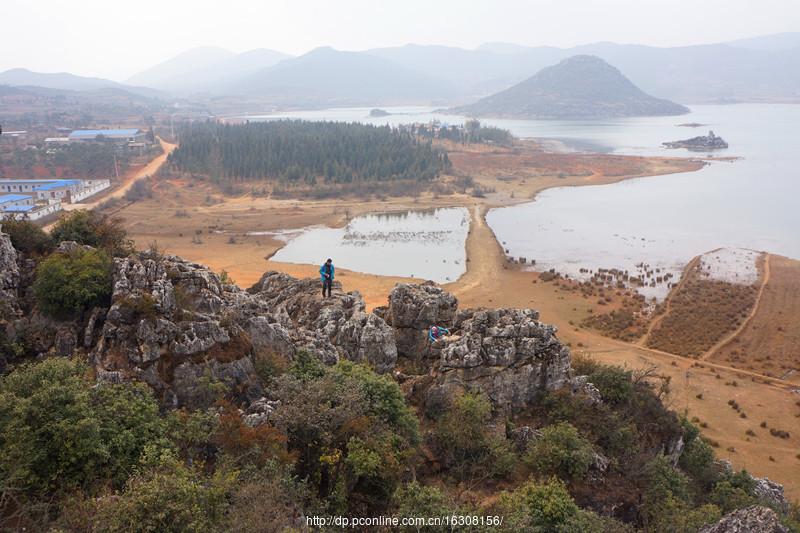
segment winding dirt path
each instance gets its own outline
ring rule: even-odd
[[[157,156],[146,165],[124,181],[121,186],[117,188],[110,193],[92,202],[69,204],[64,204],[64,210],[68,211],[80,209],[92,209],[96,207],[101,203],[112,198],[122,198],[132,187],[136,182],[154,175],[166,161],[169,155],[177,146],[177,144],[168,143],[159,137],[158,140],[164,152]]]
[[[757,294],[756,299],[748,316],[734,331],[719,341],[697,359],[707,361],[714,353],[737,337],[754,318],[759,308],[765,288],[770,278],[770,255],[765,252],[764,257],[762,281]]]

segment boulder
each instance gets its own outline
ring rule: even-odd
[[[575,376],[570,383],[573,394],[581,394],[588,399],[590,403],[595,404],[602,403],[602,396],[598,388],[592,383],[588,381],[588,376]]]
[[[433,324],[451,329],[453,327],[458,305],[457,299],[451,294],[444,291],[432,282],[427,282],[422,284],[398,284],[390,293],[388,306],[383,312],[385,320],[393,329],[399,355],[412,359],[427,358],[439,353],[431,348],[428,341],[428,331]]]
[[[171,256],[162,257],[150,252],[114,259],[112,304],[104,318],[99,334],[93,332],[86,338],[98,337],[91,354],[98,374],[114,379],[138,378],[149,384],[168,406],[202,407],[224,387],[224,396],[233,401],[248,402],[261,396],[263,392],[252,361],[253,347],[244,328],[226,315],[226,295],[217,276],[206,268]],[[101,318],[101,314],[96,318],[90,317],[90,324]],[[230,301],[239,302],[231,296]]]
[[[754,495],[763,503],[784,512],[788,512],[790,505],[784,494],[784,487],[780,484],[774,482],[767,478],[754,478],[755,484],[753,491]]]
[[[721,518],[716,524],[709,525],[700,529],[700,533],[789,533],[789,529],[780,524],[777,514],[771,509],[761,506],[753,506],[737,510],[730,513]]]
[[[557,390],[569,384],[570,376],[570,351],[555,337],[556,327],[538,322],[538,312],[529,309],[461,310],[455,319],[454,335],[441,341],[444,345],[441,351],[439,384],[456,383],[470,390],[477,390],[485,393],[497,408],[521,408],[533,403],[542,392]]]
[[[527,450],[530,443],[534,441],[542,436],[542,431],[537,429],[532,428],[529,426],[521,426],[510,431],[509,438],[514,444],[515,448],[518,453],[523,453]]]

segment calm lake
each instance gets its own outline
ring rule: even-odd
[[[391,276],[417,277],[443,283],[456,280],[465,272],[466,259],[465,242],[469,228],[469,212],[463,208],[443,208],[423,211],[409,211],[381,214],[374,214],[356,217],[344,228],[309,228],[292,239],[271,258],[276,261],[321,264],[329,256],[333,258],[335,266],[355,271]]]
[[[617,268],[633,271],[639,262],[677,274],[693,256],[720,247],[739,247],[767,251],[800,259],[800,144],[796,130],[800,120],[800,105],[741,104],[694,106],[690,115],[675,117],[653,117],[595,121],[555,121],[483,120],[487,123],[505,128],[521,138],[553,138],[569,149],[640,155],[691,156],[689,151],[663,149],[660,143],[706,134],[710,128],[727,141],[731,147],[716,154],[743,158],[734,162],[716,162],[698,172],[630,180],[612,185],[551,189],[540,194],[535,201],[489,212],[487,221],[511,255],[537,259],[537,269],[555,268],[580,278],[580,269]],[[356,121],[391,125],[437,119],[450,124],[462,123],[464,117],[436,114],[428,107],[385,108],[393,115],[377,118],[368,117],[369,107],[297,112],[249,119],[299,118],[309,120]],[[365,263],[353,265],[355,270],[402,275],[414,274],[441,281],[443,276],[455,279],[464,269],[438,271],[438,279],[413,266],[429,260],[430,247],[402,248],[395,241],[381,239],[381,257],[365,252]],[[458,259],[463,268],[463,240],[437,259]],[[404,231],[399,220],[386,220],[377,232]],[[440,218],[437,231],[459,229],[445,224],[464,224],[457,216],[450,222]],[[337,237],[332,233],[316,242],[325,250]],[[278,253],[287,254],[301,238],[311,239],[314,232],[307,232]],[[318,262],[325,258],[296,254],[295,261]],[[703,128],[681,127],[682,123],[701,123]],[[352,252],[348,251],[337,262],[342,266]],[[387,254],[396,247],[398,256]]]

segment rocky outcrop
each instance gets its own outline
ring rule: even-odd
[[[421,284],[398,284],[390,293],[388,307],[377,309],[376,313],[381,315],[393,330],[399,356],[415,359],[438,357],[438,353],[434,352],[428,340],[428,332],[431,325],[453,328],[458,302],[455,296],[442,290],[432,282]]]
[[[2,228],[0,226],[0,320],[5,316],[9,316],[16,311],[18,307],[17,298],[17,289],[19,285],[20,278],[20,274],[17,262],[17,254],[11,243],[10,237],[2,232]]]
[[[734,511],[724,516],[715,524],[704,527],[700,530],[700,533],[789,533],[789,529],[780,524],[776,513],[771,509],[760,506],[753,506]]]
[[[700,151],[722,149],[728,149],[728,143],[721,138],[715,135],[713,131],[709,131],[708,136],[699,136],[684,140],[662,143],[665,147],[673,149],[678,148],[682,148],[694,151]]]
[[[436,343],[442,344],[437,383],[432,392],[436,395],[436,388],[456,386],[485,393],[497,408],[519,408],[531,404],[544,392],[556,390],[568,385],[570,378],[570,351],[556,339],[556,327],[539,323],[537,312],[529,309],[498,309],[494,310],[468,310],[458,312],[454,322],[453,335]]]
[[[222,284],[214,273],[198,265],[186,262],[174,257],[161,257],[143,253],[114,261],[112,304],[105,317],[92,356],[99,375],[111,380],[135,377],[149,383],[167,405],[196,407],[206,405],[225,393],[231,400],[248,402],[263,396],[263,391],[252,361],[252,345],[243,327],[226,314],[226,294]],[[95,328],[99,317],[94,316]]]
[[[339,358],[369,363],[379,372],[387,372],[394,368],[398,353],[392,330],[383,319],[372,313],[367,313],[364,301],[358,292],[343,293],[338,289],[331,298],[320,299],[319,282],[313,279],[298,280],[282,273],[268,272],[247,292],[262,301],[275,314],[283,318],[283,324],[291,331],[299,330],[299,334],[294,337],[297,343],[309,350],[324,353],[323,359],[332,362]],[[335,288],[342,288],[336,282]]]
[[[337,294],[334,298],[322,300],[315,280],[298,280],[284,274],[268,273],[249,291],[223,284],[217,275],[204,267],[170,256],[164,257],[143,253],[114,261],[112,304],[107,313],[93,312],[86,327],[91,351],[98,375],[113,381],[135,377],[150,384],[167,405],[196,407],[210,403],[223,392],[234,402],[249,404],[263,396],[263,387],[255,369],[261,358],[279,358],[288,364],[299,350],[310,351],[329,365],[343,358],[371,363],[380,373],[393,369],[397,354],[391,330],[380,317],[365,311],[365,303],[358,293]],[[66,335],[63,344],[68,345],[70,339]]]
[[[784,512],[788,512],[790,506],[788,501],[785,496],[783,486],[766,478],[754,478],[755,484],[753,490],[753,494],[763,503],[773,508],[778,509]]]

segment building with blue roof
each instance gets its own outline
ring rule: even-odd
[[[7,205],[32,205],[34,201],[33,197],[29,195],[19,194],[5,194],[0,196],[0,206]]]

